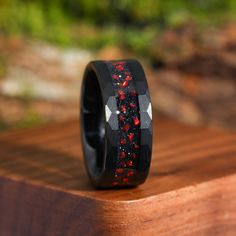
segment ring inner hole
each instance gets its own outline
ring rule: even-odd
[[[89,145],[93,150],[96,156],[90,154],[90,158],[89,162],[93,166],[89,167],[95,168],[95,171],[101,171],[104,163],[105,138],[105,129],[104,125],[105,119],[104,114],[104,106],[100,86],[97,77],[93,71],[89,71],[86,76],[84,84],[84,89],[83,112],[83,116],[85,135],[86,140]]]

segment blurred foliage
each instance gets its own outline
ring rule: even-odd
[[[0,0],[0,34],[6,36],[29,37],[38,40],[45,40],[63,46],[77,46],[91,50],[96,50],[108,45],[116,45],[132,51],[138,54],[148,56],[150,59],[154,53],[156,58],[161,57],[159,47],[154,47],[160,43],[157,39],[162,32],[169,28],[174,29],[184,28],[185,26],[196,27],[208,27],[217,26],[226,22],[235,20],[236,12],[236,0],[132,0],[25,0]],[[30,102],[34,96],[33,92],[29,84],[25,85],[23,94],[21,98],[29,107],[22,118],[14,125],[21,128],[33,126],[46,122],[45,118],[39,114],[30,107]],[[7,58],[0,54],[0,79],[4,77],[7,71]],[[12,125],[0,120],[0,130],[5,129]],[[178,46],[177,48],[170,48],[169,54],[174,54],[172,50],[179,50]],[[165,51],[168,55],[168,49],[164,48]]]
[[[10,127],[4,122],[0,120],[0,132],[5,130]]]
[[[46,123],[47,121],[47,119],[35,111],[31,108],[27,108],[23,117],[22,117],[17,121],[14,124],[10,123],[5,122],[7,121],[0,120],[0,132],[3,131],[4,131],[10,128],[28,128],[38,126]]]
[[[0,55],[0,81],[2,77],[3,78],[6,74],[7,70],[7,65],[6,58],[2,55]]]
[[[39,114],[37,112],[30,108],[28,108],[28,109],[23,117],[13,126],[16,128],[27,128],[32,127],[46,123],[46,119]]]
[[[0,0],[0,32],[9,35],[15,35],[26,36],[49,41],[63,45],[78,45],[85,48],[97,49],[105,45],[119,45],[131,48],[136,52],[143,53],[153,37],[161,30],[171,27],[179,27],[192,22],[195,24],[208,25],[219,24],[228,20],[234,19],[236,11],[236,1],[232,0],[207,0],[171,0],[167,1],[155,0],[100,0],[98,1],[90,0]]]

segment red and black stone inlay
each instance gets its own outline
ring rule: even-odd
[[[129,183],[131,177],[132,179],[136,173],[136,167],[139,159],[140,147],[140,118],[139,111],[138,96],[135,90],[133,80],[133,76],[128,66],[125,62],[121,61],[114,61],[107,63],[112,77],[116,95],[119,132],[118,159],[117,168],[115,171],[113,185],[123,185]]]

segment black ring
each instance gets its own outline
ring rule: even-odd
[[[93,61],[88,64],[85,71],[82,85],[81,100],[81,131],[84,156],[86,168],[88,174],[94,186],[107,188],[116,186],[120,187],[131,186],[136,186],[144,182],[148,174],[151,160],[152,144],[152,111],[150,98],[146,78],[142,67],[138,61],[134,60],[123,60],[119,61]]]

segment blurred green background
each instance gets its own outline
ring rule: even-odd
[[[167,0],[98,0],[0,0],[0,130],[17,127],[22,128],[30,127],[54,120],[58,121],[76,118],[78,114],[79,88],[84,68],[89,60],[100,59],[118,59],[128,57],[138,58],[143,64],[147,73],[151,89],[154,110],[165,116],[193,124],[210,125],[236,129],[236,103],[236,87],[235,83],[236,71],[236,1],[232,0]],[[223,110],[227,106],[227,113]]]
[[[101,0],[99,1],[87,0],[0,0],[0,31],[7,35],[27,36],[36,39],[42,39],[64,46],[69,46],[74,45],[85,48],[94,49],[98,49],[106,45],[117,45],[130,48],[135,52],[148,55],[150,43],[157,35],[167,28],[177,28],[189,24],[195,24],[204,27],[222,24],[226,21],[234,20],[236,16],[236,2],[233,0],[220,1],[222,0],[171,0],[167,1],[155,0]]]

